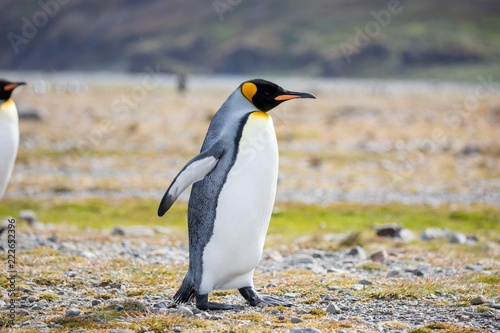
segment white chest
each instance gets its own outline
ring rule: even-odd
[[[1,199],[5,191],[13,169],[17,153],[19,141],[19,132],[17,110],[13,101],[9,100],[0,105],[0,199]]]
[[[209,292],[214,289],[240,288],[251,283],[252,274],[260,259],[275,199],[278,171],[278,149],[276,137],[271,117],[263,112],[254,112],[249,117],[243,130],[235,163],[228,175],[219,197],[213,235],[203,254],[203,275],[202,288]]]

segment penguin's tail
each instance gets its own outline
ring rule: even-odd
[[[188,271],[188,273],[185,277],[181,286],[174,296],[173,298],[174,302],[178,304],[187,302],[194,298],[195,294],[194,280],[193,279],[190,273]]]

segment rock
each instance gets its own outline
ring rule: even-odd
[[[117,311],[121,311],[125,308],[121,305],[119,304],[115,306],[115,310]]]
[[[67,310],[65,314],[66,317],[70,317],[77,316],[79,315],[81,311],[79,309],[75,308],[71,308]]]
[[[93,253],[87,250],[83,250],[78,252],[78,255],[86,259],[90,259],[91,260],[96,258],[97,257],[96,254]]]
[[[313,264],[316,262],[314,258],[312,256],[305,254],[300,254],[293,257],[292,263],[293,265],[306,264]]]
[[[296,328],[293,328],[288,332],[293,333],[321,333],[321,331],[315,328],[305,327],[300,327]]]
[[[359,246],[356,246],[351,249],[347,251],[346,255],[351,256],[352,256],[361,260],[365,260],[368,258],[367,254],[364,249]]]
[[[356,284],[352,286],[351,289],[358,291],[362,290],[364,287],[364,285],[362,284]]]
[[[327,289],[329,290],[333,290],[337,291],[341,289],[340,286],[334,285],[332,286],[328,286]]]
[[[394,238],[401,229],[402,231],[402,227],[400,224],[396,223],[392,223],[384,225],[377,227],[376,228],[376,232],[377,236]]]
[[[298,293],[285,293],[284,296],[290,298],[296,298],[300,296]]]
[[[341,312],[341,310],[336,304],[332,303],[330,303],[326,310],[326,312],[332,314],[336,314]]]
[[[110,333],[135,333],[135,331],[130,329],[126,329],[120,328],[119,329],[115,329],[110,331]]]
[[[97,306],[101,304],[101,301],[99,300],[94,299],[96,300],[92,300],[92,304],[93,306]]]
[[[304,321],[303,319],[296,317],[292,317],[291,319],[291,323],[300,323]]]
[[[365,285],[372,285],[373,283],[371,281],[364,279],[360,280],[359,280],[358,284]]]
[[[459,244],[465,244],[467,241],[467,237],[465,234],[457,232],[455,232],[451,234],[449,239],[450,243]]]
[[[425,241],[436,239],[440,239],[449,237],[449,231],[435,227],[430,227],[426,229],[425,230],[420,236],[422,240],[427,240]]]
[[[493,303],[489,305],[491,306],[490,307],[494,308],[495,309],[500,309],[500,303]]]
[[[31,227],[36,221],[37,223],[37,217],[36,213],[31,210],[21,210],[19,214],[19,220],[23,220],[26,221]]]
[[[416,270],[412,270],[411,273],[418,277],[424,277],[425,275],[423,271],[419,269],[414,269]]]
[[[153,230],[157,233],[159,234],[163,234],[168,235],[172,233],[172,230],[170,228],[161,226],[155,226]]]
[[[76,272],[72,271],[67,271],[69,272],[65,272],[64,275],[68,277],[74,277],[78,274]]]
[[[401,275],[401,271],[397,269],[392,269],[394,270],[390,270],[386,275],[386,277],[396,277]]]
[[[180,314],[183,317],[189,316],[193,316],[193,312],[187,307],[181,306],[179,306],[172,312]]]
[[[283,261],[283,257],[278,251],[274,250],[273,251],[269,251],[264,253],[263,256],[264,260],[268,260],[277,262],[281,262]]]
[[[35,296],[29,296],[28,299],[29,303],[30,301],[31,303],[36,301],[37,299],[37,297]]]
[[[113,228],[111,232],[111,235],[130,237],[149,237],[154,236],[155,232],[150,228],[145,226],[139,225],[135,225],[137,226],[117,227]]]
[[[386,250],[380,250],[382,251],[377,251],[370,254],[370,258],[374,261],[382,261],[387,259],[388,258],[388,254]]]
[[[182,332],[182,331],[181,327],[174,327],[173,330],[175,332]]]
[[[480,296],[473,298],[470,300],[471,304],[476,305],[478,305],[486,303],[487,301],[486,297],[481,295],[482,296]]]
[[[411,230],[407,229],[402,229],[396,234],[396,238],[398,238],[405,242],[409,242],[415,239],[415,235]]]
[[[16,315],[19,316],[28,316],[29,314],[29,312],[28,311],[24,309],[18,309],[20,308],[16,309]]]

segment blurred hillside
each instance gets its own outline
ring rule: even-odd
[[[492,75],[495,82],[500,76],[500,1],[494,0],[403,0],[396,7],[392,1],[321,0],[308,3],[296,0],[280,1],[258,0],[254,1],[222,0],[200,2],[180,0],[160,1],[118,0],[114,1],[54,0],[29,1],[25,0],[3,0],[0,4],[0,48],[0,69],[11,69],[56,71],[63,70],[94,70],[144,72],[148,66],[168,72],[182,70],[198,73],[272,74],[326,76],[419,78],[473,80],[479,75]]]

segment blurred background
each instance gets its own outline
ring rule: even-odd
[[[168,2],[157,0],[148,1],[128,0],[98,3],[79,0],[58,0],[24,1],[4,0],[0,3],[1,41],[0,68],[12,70],[145,72],[147,66],[159,64],[161,71],[168,72],[183,70],[199,74],[238,74],[263,75],[274,74],[290,76],[406,78],[475,80],[478,74],[492,74],[496,81],[500,74],[500,2],[493,0],[396,1],[380,0],[369,1],[351,0],[319,1],[309,4],[299,1],[267,1],[219,0],[204,2],[173,0]]]
[[[211,118],[230,93],[244,80],[257,77],[267,78],[289,89],[309,91],[318,95],[317,101],[294,101],[273,111],[281,152],[278,200],[325,204],[341,201],[368,203],[400,202],[413,204],[472,203],[500,204],[500,87],[500,0],[395,1],[272,1],[215,0],[206,2],[120,0],[109,2],[54,0],[26,1],[3,0],[0,5],[0,72],[2,77],[29,82],[13,94],[21,115],[21,145],[16,166],[6,198],[141,197],[159,199],[181,166],[198,152]]]

